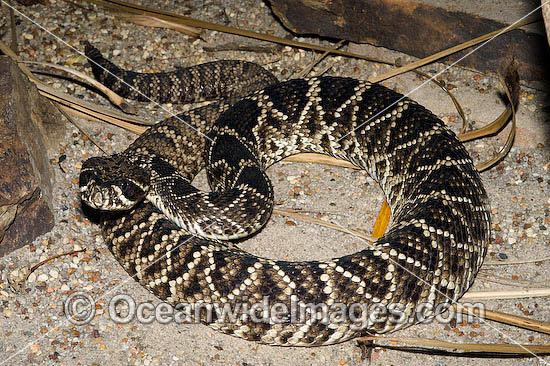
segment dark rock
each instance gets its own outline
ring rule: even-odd
[[[549,42],[550,45],[550,4],[546,3],[543,2],[541,10],[542,11],[545,27],[548,42]]]
[[[527,13],[518,10],[520,15],[509,11],[506,20],[497,20],[493,13],[501,11],[502,4],[498,2],[484,1],[477,2],[465,11],[453,2],[442,2],[436,6],[432,1],[420,0],[359,0],[355,1],[335,0],[269,0],[274,13],[288,29],[298,34],[312,34],[335,39],[344,39],[359,43],[367,43],[399,51],[420,58],[426,57],[435,53],[504,27]],[[549,88],[545,81],[550,75],[547,63],[549,52],[546,38],[541,25],[536,24],[536,31],[514,30],[495,38],[466,57],[472,48],[455,54],[444,59],[445,62],[453,62],[458,60],[460,65],[484,72],[503,72],[502,68],[514,57],[519,65],[520,79],[536,87]],[[518,9],[532,9],[529,1],[518,2]]]
[[[64,134],[64,118],[52,103],[40,95],[37,89],[8,56],[1,56],[0,61],[0,257],[31,242],[36,237],[51,230],[55,221],[52,209],[52,183],[53,175],[48,160],[47,145],[53,147]]]
[[[17,2],[23,5],[28,6],[36,4],[43,4],[43,5],[47,3],[46,0],[17,0]]]

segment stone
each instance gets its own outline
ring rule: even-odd
[[[547,2],[543,2],[542,8],[541,8],[543,16],[547,38],[549,44],[550,46],[550,4]]]
[[[491,0],[480,0],[473,2],[461,2],[458,6],[454,0],[364,0],[351,1],[339,0],[270,0],[272,11],[288,29],[298,34],[312,34],[330,38],[347,40],[358,43],[366,43],[395,50],[420,58],[426,57],[443,50],[496,30],[506,27],[522,17],[534,8],[533,2],[528,0],[517,0],[513,7],[503,6],[501,2],[495,2]],[[470,48],[443,59],[447,63],[458,61],[461,66],[491,73],[503,72],[502,68],[515,58],[519,65],[520,79],[531,86],[543,89],[549,88],[545,82],[550,76],[550,70],[547,66],[547,61],[550,54],[543,26],[539,23],[498,36],[466,57],[474,48]]]
[[[41,5],[47,4],[47,1],[45,0],[17,0],[17,2],[23,5],[28,6],[34,5],[37,4],[43,4]]]
[[[51,230],[54,224],[54,218],[52,204],[52,188],[53,172],[49,163],[47,146],[55,147],[65,133],[65,119],[53,104],[39,93],[36,87],[9,57],[1,55],[0,60],[0,257],[31,242],[34,238]]]

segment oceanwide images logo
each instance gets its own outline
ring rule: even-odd
[[[325,303],[305,303],[293,301],[271,303],[266,295],[261,302],[251,303],[247,301],[232,303],[181,303],[174,306],[165,302],[155,304],[147,302],[138,304],[130,295],[118,294],[111,298],[108,304],[108,315],[113,322],[124,324],[134,321],[146,324],[157,322],[163,324],[174,322],[178,324],[201,323],[243,323],[252,322],[274,324],[350,324],[350,329],[357,331],[373,327],[383,330],[386,326],[393,329],[416,323],[428,323],[434,321],[445,324],[449,323],[454,319],[458,322],[477,323],[484,318],[485,308],[483,303],[461,303],[462,310],[457,313],[449,303],[421,303],[412,308],[400,303],[383,304],[379,303],[368,304],[360,303],[345,304],[336,302],[329,305]],[[78,292],[70,295],[64,302],[64,312],[70,322],[76,325],[82,325],[90,323],[96,315],[96,305],[94,300],[88,293]]]

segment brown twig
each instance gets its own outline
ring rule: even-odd
[[[339,225],[328,222],[309,216],[301,214],[295,210],[280,208],[274,208],[272,213],[293,218],[312,223],[329,228],[333,229],[353,235],[367,240],[372,243],[376,240],[371,236],[362,231],[351,229],[346,228]]]
[[[494,321],[527,329],[546,334],[550,334],[550,323],[536,320],[520,316],[494,311],[484,309],[482,315],[479,308],[467,307],[462,306],[460,303],[455,303],[453,306],[455,310],[467,315],[471,315],[481,317]]]
[[[75,122],[73,118],[67,113],[65,109],[59,108],[60,113],[62,113],[82,134],[87,137],[90,142],[94,145],[102,152],[106,155],[110,155],[86,132],[85,132],[81,126]]]
[[[496,291],[470,291],[465,293],[461,299],[464,300],[499,299],[531,298],[532,297],[546,297],[550,296],[550,288],[530,288],[528,289],[500,290]]]
[[[78,253],[86,251],[88,249],[82,249],[78,250],[75,250],[55,255],[44,260],[34,265],[30,268],[29,272],[26,276],[24,281],[28,281],[27,280],[31,273],[32,273],[37,269],[43,265],[52,261],[58,258],[69,255],[78,254]]]
[[[316,65],[327,56],[329,55],[329,51],[325,51],[306,66],[302,71],[297,74],[296,74],[295,78],[302,78],[308,75],[311,71],[315,65]],[[338,49],[344,42],[344,40],[340,40],[333,48],[334,49]]]
[[[84,82],[95,87],[105,94],[111,102],[113,104],[118,107],[126,113],[136,115],[137,111],[135,107],[129,103],[123,98],[93,78],[83,73],[78,71],[71,68],[60,65],[49,63],[44,62],[24,61],[19,61],[28,64],[32,64],[44,66],[59,70],[72,75]]]
[[[204,46],[202,47],[204,51],[209,52],[237,51],[259,53],[275,53],[281,50],[282,46],[278,45],[265,46],[249,45],[242,44],[235,42],[232,42],[221,45],[213,46]]]
[[[528,259],[513,261],[488,261],[484,262],[484,266],[505,265],[515,265],[519,264],[536,263],[550,260],[550,257],[543,257],[539,259]]]
[[[511,344],[490,344],[468,343],[460,343],[450,342],[427,338],[397,337],[365,336],[358,339],[364,341],[372,341],[376,343],[372,346],[379,347],[388,347],[378,342],[391,342],[394,348],[393,344],[401,344],[404,346],[419,346],[428,349],[435,348],[448,350],[452,352],[468,352],[513,355],[511,354],[526,355],[550,354],[550,345]]]
[[[190,36],[195,39],[201,37],[201,32],[199,29],[185,25],[179,24],[175,22],[153,16],[144,15],[126,14],[118,14],[120,18],[135,24],[151,27],[170,29]]]

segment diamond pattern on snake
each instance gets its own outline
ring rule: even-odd
[[[87,44],[85,53],[97,63],[93,68],[94,76],[121,95],[138,96],[117,78],[140,89],[141,93],[157,101],[189,102],[204,99],[220,99],[212,104],[166,119],[149,129],[124,151],[108,157],[95,157],[84,162],[80,177],[81,197],[86,204],[103,211],[102,229],[106,244],[123,267],[157,297],[172,304],[193,304],[194,308],[223,305],[249,309],[234,320],[202,311],[192,313],[201,321],[226,334],[271,345],[310,346],[333,344],[363,335],[387,333],[419,322],[417,307],[422,304],[435,307],[455,302],[470,288],[486,254],[490,233],[488,198],[477,171],[463,145],[439,118],[417,103],[381,85],[344,77],[316,77],[278,82],[275,77],[258,65],[237,61],[221,61],[160,74],[142,74],[125,71],[103,58],[98,50]],[[392,226],[372,245],[350,255],[319,261],[283,261],[260,257],[241,250],[228,239],[243,238],[262,228],[269,218],[273,205],[273,189],[264,171],[281,159],[302,152],[316,152],[346,160],[369,173],[380,185],[392,210]],[[303,311],[307,319],[297,319],[288,314],[263,318],[258,310],[264,304],[280,304]],[[373,305],[398,308],[405,320],[364,318]],[[192,178],[205,167],[212,192],[201,192],[190,184]],[[353,309],[346,317],[341,309]]]

